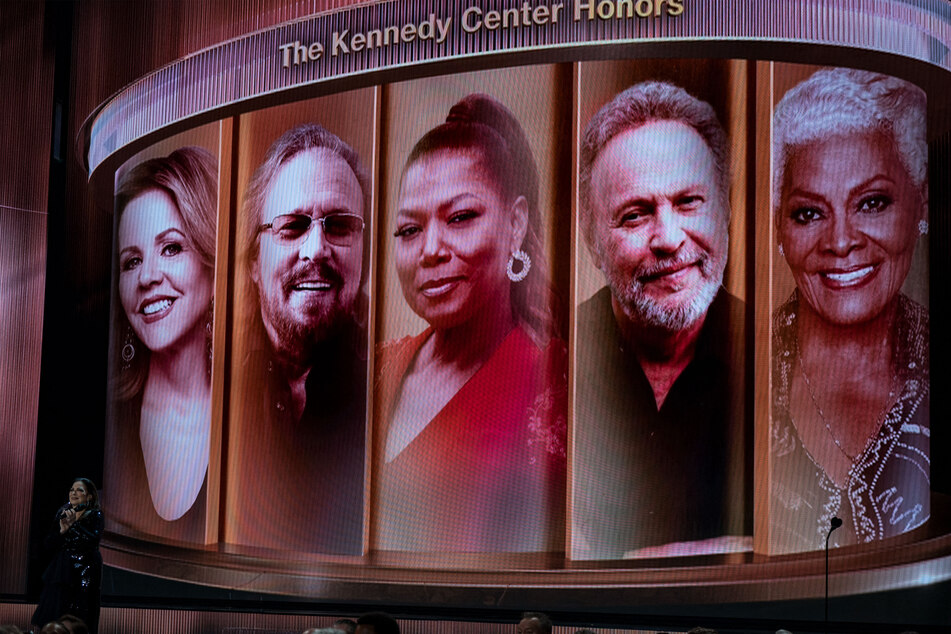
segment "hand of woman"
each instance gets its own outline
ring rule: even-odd
[[[67,531],[78,518],[78,514],[70,507],[68,507],[61,515],[59,521],[61,535],[67,532]]]

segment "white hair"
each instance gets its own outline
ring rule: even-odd
[[[773,177],[772,206],[774,213],[779,209],[785,169],[790,150],[833,137],[879,131],[892,140],[905,170],[923,198],[927,200],[927,178],[926,95],[920,88],[904,80],[874,72],[847,68],[834,68],[819,71],[787,92],[777,106],[773,116],[772,146],[773,158]]]

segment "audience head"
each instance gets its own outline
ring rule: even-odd
[[[516,634],[551,634],[552,630],[552,622],[546,614],[539,612],[523,612],[517,627]]]
[[[335,621],[333,625],[334,629],[345,632],[348,634],[355,634],[357,625],[356,621],[346,618],[342,618]]]
[[[59,618],[60,623],[64,625],[71,634],[89,634],[89,629],[85,622],[80,618],[71,614],[66,614]]]
[[[388,614],[381,612],[375,612],[362,615],[357,619],[356,634],[400,634],[400,630],[398,622]]]

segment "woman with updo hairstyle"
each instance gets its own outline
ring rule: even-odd
[[[929,315],[926,308],[902,293],[916,247],[928,231],[926,108],[924,92],[906,81],[872,72],[840,68],[820,71],[785,94],[775,110],[773,124],[773,216],[780,252],[797,287],[773,316],[770,546],[777,553],[821,549],[836,517],[844,522],[831,536],[830,545],[867,543],[905,533],[923,525],[930,515]]]
[[[395,227],[395,264],[403,295],[411,309],[430,325],[423,333],[383,345],[377,364],[377,464],[379,517],[375,546],[383,550],[443,552],[537,552],[563,549],[562,538],[565,481],[566,351],[555,317],[557,310],[542,244],[537,169],[526,135],[512,113],[490,96],[470,95],[453,106],[445,122],[425,134],[413,148],[403,167]]]
[[[107,444],[106,479],[112,519],[138,530],[190,540],[201,539],[203,534],[205,485],[210,451],[211,403],[211,348],[217,208],[217,163],[208,151],[195,147],[186,147],[135,166],[121,178],[116,192],[118,305],[113,322],[113,407]]]

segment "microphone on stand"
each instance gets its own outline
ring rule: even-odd
[[[832,517],[830,521],[830,528],[826,536],[825,543],[825,589],[824,612],[824,632],[828,634],[829,608],[829,540],[833,531],[842,526],[843,522],[839,517]]]

